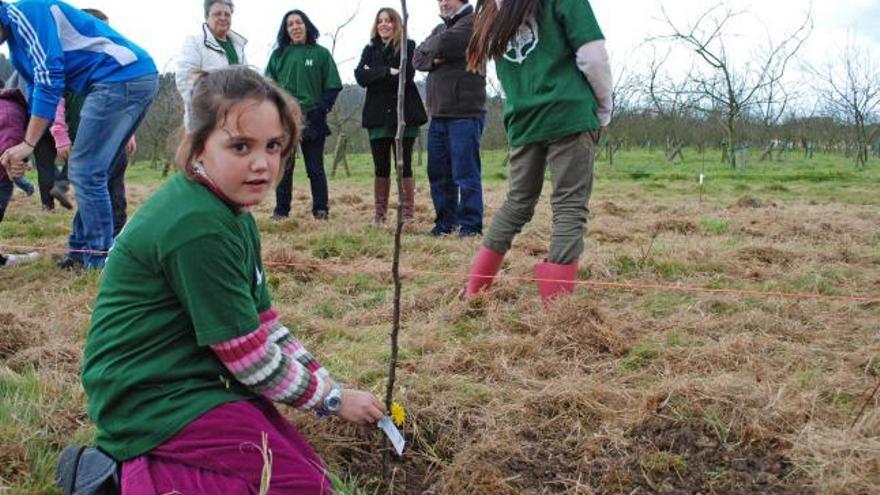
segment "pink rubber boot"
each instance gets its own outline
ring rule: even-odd
[[[576,286],[575,282],[577,278],[578,262],[565,265],[550,263],[545,260],[536,265],[534,271],[535,278],[538,279],[537,283],[540,295],[545,307],[548,307],[554,299],[573,293]]]
[[[471,299],[484,288],[490,287],[494,279],[501,266],[503,259],[503,255],[499,254],[484,246],[481,246],[472,263],[469,273],[467,286],[465,292],[465,299]]]

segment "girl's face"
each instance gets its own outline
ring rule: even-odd
[[[203,165],[207,175],[228,199],[242,206],[254,206],[261,203],[274,186],[280,170],[282,158],[281,153],[287,138],[276,106],[270,101],[245,100],[233,106],[226,117],[210,135],[206,141],[204,151],[195,159]]]
[[[376,26],[377,32],[382,40],[385,42],[392,38],[395,28],[394,22],[390,15],[386,12],[382,12],[378,17]]]
[[[215,37],[224,40],[231,27],[232,10],[228,5],[221,3],[214,3],[209,10],[208,16],[206,21],[209,29]]]
[[[290,39],[293,44],[306,44],[307,34],[306,26],[302,18],[297,14],[290,14],[286,21],[286,29]]]

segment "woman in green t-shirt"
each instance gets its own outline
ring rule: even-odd
[[[327,121],[327,115],[331,110],[342,87],[337,68],[330,51],[316,43],[320,33],[306,14],[299,10],[291,10],[284,15],[276,38],[276,47],[272,53],[266,69],[266,75],[276,82],[292,96],[298,100],[306,117],[306,124],[301,143],[301,148],[312,192],[312,213],[316,219],[327,220],[329,212],[329,201],[328,184],[323,162],[325,140],[331,133]],[[292,178],[294,163],[292,157],[276,190],[276,203],[273,220],[281,220],[289,215],[292,197]]]
[[[392,151],[395,147],[398,118],[397,110],[400,70],[400,52],[403,31],[401,17],[393,8],[382,8],[377,13],[371,32],[371,41],[364,49],[355,73],[358,84],[366,88],[367,92],[363,108],[362,125],[368,132],[375,171],[374,188],[375,204],[374,223],[379,225],[385,222],[391,185],[390,175]],[[404,118],[406,125],[403,140],[402,194],[401,199],[404,221],[409,222],[414,219],[414,198],[415,188],[412,169],[412,156],[414,143],[419,134],[419,127],[427,121],[427,115],[420,95],[414,81],[415,70],[412,64],[412,58],[416,45],[414,41],[408,39],[407,50],[410,55],[403,75],[406,79]]]
[[[603,35],[587,0],[480,0],[477,7],[474,33],[467,52],[469,70],[482,71],[488,58],[494,58],[498,77],[506,95],[504,120],[510,146],[509,191],[504,203],[494,216],[491,226],[472,264],[465,296],[471,298],[490,285],[515,237],[532,217],[541,193],[546,168],[550,169],[552,189],[551,202],[553,219],[551,243],[548,258],[537,264],[534,271],[541,297],[546,305],[554,298],[574,291],[579,259],[584,249],[583,239],[589,212],[588,205],[593,183],[593,161],[601,132],[610,123],[612,106],[611,73]]]
[[[271,192],[301,132],[301,111],[283,92],[250,68],[235,66],[208,73],[195,83],[192,99],[193,126],[178,150],[177,160],[184,173],[175,175],[140,208],[116,242],[103,272],[86,343],[82,375],[89,413],[97,428],[97,445],[122,465],[122,494],[139,495],[162,493],[258,493],[266,470],[261,444],[272,454],[271,493],[330,495],[333,489],[323,462],[296,428],[277,411],[274,401],[302,410],[335,415],[354,424],[374,424],[382,418],[384,407],[372,393],[342,388],[283,323],[272,305],[262,261],[259,233],[251,211]]]

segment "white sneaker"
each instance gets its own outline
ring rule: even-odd
[[[9,267],[19,265],[27,264],[37,260],[41,256],[36,252],[31,252],[24,254],[10,254],[6,255],[6,263],[2,266]]]

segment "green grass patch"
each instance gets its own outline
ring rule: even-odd
[[[679,474],[687,470],[688,463],[686,459],[680,455],[665,451],[658,451],[644,455],[640,460],[641,467],[647,472],[656,475],[664,475],[672,473]]]
[[[33,370],[26,370],[20,375],[0,375],[0,436],[3,440],[4,448],[0,455],[0,480],[15,479],[21,481],[7,493],[31,494],[58,493],[52,481],[61,447],[73,441],[88,441],[92,434],[90,426],[80,431],[80,421],[83,414],[84,398],[79,387],[43,378]]]
[[[621,369],[628,371],[634,371],[648,366],[659,354],[656,343],[649,341],[643,341],[638,343],[632,348],[628,352],[622,360],[620,364]]]
[[[711,217],[705,217],[701,219],[700,223],[704,230],[709,233],[716,235],[721,235],[728,231],[729,225],[729,220],[722,219]]]

